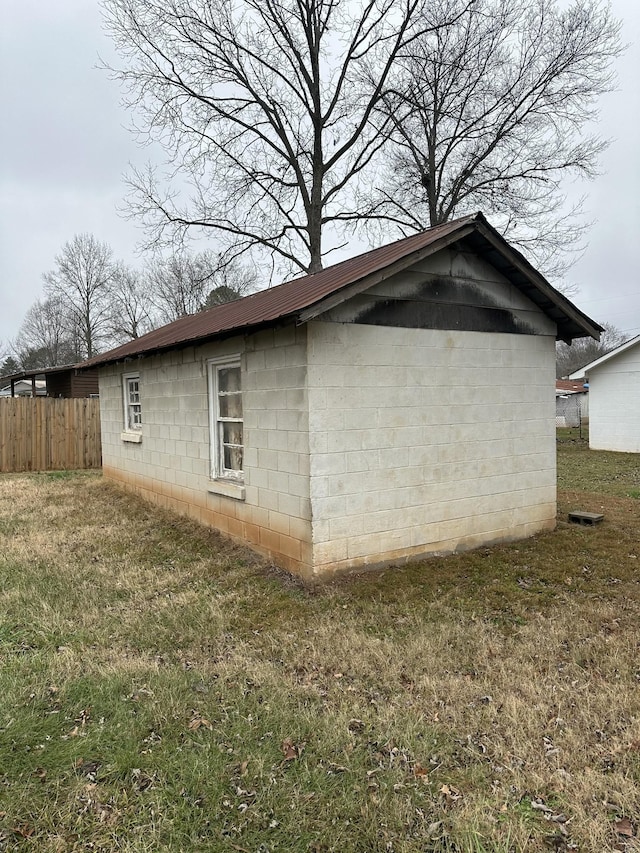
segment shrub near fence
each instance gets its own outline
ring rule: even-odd
[[[15,398],[0,398],[0,472],[37,471],[94,468],[101,466],[101,445],[99,399],[75,398],[64,399],[19,397]]]

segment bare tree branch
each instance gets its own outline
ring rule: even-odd
[[[409,229],[419,230],[481,208],[511,241],[526,248],[536,263],[548,273],[561,271],[570,261],[571,250],[578,251],[586,226],[580,217],[580,204],[567,212],[562,184],[568,176],[593,177],[606,142],[585,132],[596,113],[598,97],[613,87],[612,60],[621,53],[620,24],[612,18],[609,4],[598,0],[577,0],[565,9],[555,0],[479,0],[456,17],[464,5],[463,0],[435,0],[441,17],[456,20],[452,26],[430,31],[413,42],[402,55],[398,74],[379,105],[381,129],[390,121],[395,149],[384,178],[378,184],[380,195]]]
[[[450,17],[429,15],[429,0],[235,0],[103,0],[106,25],[123,59],[123,68],[111,70],[124,86],[126,102],[141,118],[144,134],[163,145],[184,191],[162,191],[153,173],[131,175],[131,214],[145,221],[155,245],[194,226],[217,236],[222,252],[261,250],[286,268],[312,272],[321,268],[327,231],[339,236],[344,221],[364,221],[377,205],[357,185],[372,179],[380,162],[381,131],[391,120],[376,112],[399,58],[417,37],[436,32],[464,13],[474,0],[460,0]]]
[[[110,322],[110,332],[115,344],[122,343],[137,338],[153,328],[153,320],[151,314],[151,304],[141,273],[121,263],[114,265],[110,298],[111,303]]]
[[[44,300],[38,300],[28,309],[12,348],[17,364],[23,369],[44,368],[64,364],[74,363],[78,358],[74,329],[64,305],[58,297],[51,297]]]
[[[183,250],[165,258],[158,258],[149,265],[146,274],[146,291],[155,311],[155,319],[158,324],[170,322],[186,315],[194,314],[208,308],[240,297],[255,289],[257,278],[255,271],[241,265],[236,258],[218,258],[209,250],[195,255]]]
[[[56,269],[44,274],[46,296],[62,306],[76,342],[79,357],[91,358],[108,341],[111,313],[110,293],[113,276],[112,251],[107,244],[101,243],[89,234],[80,234],[65,244],[60,254],[56,256]]]

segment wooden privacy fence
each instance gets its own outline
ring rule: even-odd
[[[64,399],[16,397],[12,398],[0,398],[0,472],[14,472],[93,468],[101,466],[101,445],[99,400],[87,398],[68,398]]]

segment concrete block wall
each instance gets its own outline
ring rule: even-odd
[[[420,330],[315,322],[308,326],[308,385],[311,468],[310,492],[313,521],[313,564],[317,574],[411,558],[428,553],[444,553],[502,540],[523,537],[555,526],[556,504],[554,364],[554,337],[544,336]]]
[[[555,524],[554,342],[551,336],[413,330],[318,321],[298,328],[292,326],[102,369],[101,385],[104,473],[162,506],[194,518],[250,545],[290,570],[307,577],[530,535]],[[241,353],[245,440],[245,484],[243,501],[220,493],[211,480],[207,359]],[[123,441],[122,374],[139,370],[143,422],[141,443]]]
[[[171,352],[101,369],[100,388],[104,474],[159,505],[191,517],[257,549],[293,572],[309,575],[311,562],[311,534],[309,488],[308,413],[306,391],[306,329],[290,327]],[[207,359],[241,354],[244,421],[245,463],[244,500],[221,494],[215,481],[211,480]],[[142,412],[141,442],[123,441],[123,404],[122,375],[139,371]]]
[[[589,372],[589,395],[590,400],[589,427],[589,443],[591,448],[623,452],[640,453],[640,393],[638,389],[640,382],[640,345],[632,347]]]

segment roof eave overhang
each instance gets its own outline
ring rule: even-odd
[[[209,342],[225,340],[234,337],[243,336],[290,323],[296,322],[297,316],[294,312],[269,321],[207,333],[196,337],[162,345],[157,345],[141,351],[130,354],[115,355],[101,360],[99,355],[85,366],[81,364],[77,367],[81,371],[100,369],[113,364],[124,363],[130,363],[139,359],[152,357],[156,355],[161,355],[173,350],[180,350],[203,345]],[[109,356],[109,352],[104,355]]]
[[[507,243],[485,220],[477,223],[477,231],[491,247],[496,252],[501,256],[516,273],[530,283],[530,288],[521,285],[519,289],[540,307],[556,324],[558,329],[557,338],[570,344],[573,339],[583,337],[591,337],[598,341],[604,329],[581,311],[569,300],[549,283],[521,254]]]

